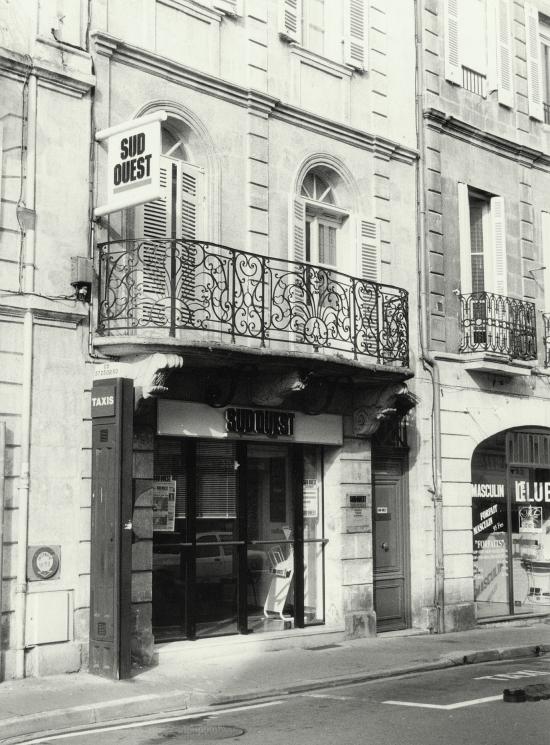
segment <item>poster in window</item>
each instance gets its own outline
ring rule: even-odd
[[[318,518],[318,496],[319,492],[318,488],[317,479],[305,479],[303,483],[303,514],[304,518]]]
[[[521,507],[519,511],[519,533],[542,533],[542,506],[537,506],[529,505],[531,506]]]
[[[175,528],[176,483],[175,479],[165,481],[155,481],[153,485],[152,499],[153,519],[153,531],[158,532],[173,532]]]

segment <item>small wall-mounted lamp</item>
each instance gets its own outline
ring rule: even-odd
[[[71,257],[71,284],[75,289],[76,296],[78,300],[89,303],[91,299],[91,290],[94,279],[94,272],[92,260],[84,257]]]

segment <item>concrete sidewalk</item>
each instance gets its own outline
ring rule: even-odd
[[[291,643],[306,644],[306,648],[288,648],[288,639],[271,634],[269,639],[237,637],[178,643],[159,647],[159,665],[136,672],[131,680],[114,682],[83,673],[0,683],[0,743],[23,742],[33,736],[103,723],[205,709],[209,706],[232,703],[420,671],[495,660],[550,654],[550,617],[536,622],[532,619],[505,624],[483,626],[469,631],[442,635],[386,634],[373,639],[342,641],[341,636],[321,629],[317,635],[300,640],[301,632],[294,632]]]

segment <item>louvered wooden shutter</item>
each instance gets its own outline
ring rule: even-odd
[[[500,104],[510,107],[513,107],[513,57],[511,23],[511,12],[509,0],[496,0],[497,4],[496,9],[496,63],[497,85],[498,100]]]
[[[525,7],[527,69],[528,95],[529,115],[538,120],[542,121],[544,117],[543,113],[542,96],[542,73],[540,57],[540,41],[538,9],[527,3]]]
[[[281,36],[290,41],[301,43],[302,29],[302,7],[301,9],[302,0],[278,0],[279,4],[279,32]]]
[[[167,280],[168,245],[167,240],[170,236],[172,209],[170,196],[171,186],[171,162],[167,159],[161,157],[160,174],[161,198],[144,204],[136,209],[137,224],[136,229],[136,237],[144,239],[142,253],[142,275],[144,322],[163,325],[164,313],[162,307],[167,296],[169,284]]]
[[[204,240],[204,173],[200,168],[186,162],[181,162],[181,222],[178,237],[190,240]]]
[[[201,169],[187,162],[180,162],[181,208],[178,230],[178,237],[190,241],[205,239],[204,216],[204,174]],[[182,242],[179,247],[180,253],[181,280],[180,285],[181,290],[180,299],[182,303],[179,312],[183,324],[192,323],[195,294],[195,278],[196,250],[193,245]]]
[[[380,282],[381,268],[380,243],[380,228],[378,222],[361,218],[358,222],[359,269],[360,278],[376,282]]]
[[[235,444],[231,442],[209,441],[198,441],[197,446],[197,499],[196,512],[197,518],[236,518],[237,490],[237,472],[235,468],[236,458]]]
[[[498,294],[503,295],[507,295],[507,268],[506,245],[505,216],[504,199],[501,197],[493,197],[490,203],[491,219],[492,252],[493,274],[494,278],[493,285],[493,291]],[[491,278],[487,277],[490,283]]]
[[[544,311],[548,313],[550,312],[550,212],[541,212],[541,256],[544,269],[543,268],[544,286]]]
[[[458,183],[458,217],[459,239],[460,271],[460,292],[465,295],[472,292],[471,253],[470,218],[468,186],[463,183]]]
[[[358,70],[363,70],[367,68],[367,10],[365,0],[345,0],[344,37],[344,62]]]
[[[444,11],[445,35],[444,41],[445,61],[445,77],[447,80],[460,85],[462,84],[462,74],[459,53],[459,0],[445,0]]]
[[[290,220],[289,232],[290,240],[290,248],[289,252],[291,260],[302,262],[306,260],[305,245],[305,223],[306,219],[305,212],[305,201],[300,197],[294,195],[291,199]]]

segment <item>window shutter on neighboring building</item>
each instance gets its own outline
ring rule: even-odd
[[[461,294],[465,295],[472,292],[471,263],[470,211],[469,208],[469,196],[467,184],[458,182],[458,216],[459,238],[460,264],[460,290]]]
[[[293,195],[291,203],[289,232],[290,240],[290,256],[293,261],[303,262],[306,260],[305,243],[305,201],[301,197]]]
[[[449,81],[461,85],[462,83],[462,74],[459,55],[459,25],[458,10],[459,0],[445,0],[444,9],[444,21],[445,37],[444,41],[445,61],[445,78]]]
[[[506,245],[505,214],[504,200],[503,197],[492,197],[490,201],[490,214],[491,224],[493,276],[486,278],[488,284],[492,284],[491,290],[496,293],[502,295],[507,295],[507,268]]]
[[[381,269],[380,242],[380,227],[378,221],[361,218],[358,220],[359,274],[360,278],[376,282],[380,282]]]
[[[542,96],[542,76],[540,56],[540,45],[539,22],[538,12],[537,8],[529,4],[525,4],[526,37],[527,71],[529,115],[533,118],[542,121],[544,117],[543,113]]]
[[[344,62],[358,70],[365,70],[367,67],[367,10],[365,0],[345,0],[344,33]]]
[[[281,36],[290,41],[301,43],[302,29],[302,0],[279,0],[279,32]]]
[[[541,257],[543,265],[544,279],[544,311],[550,314],[550,212],[541,212]]]
[[[513,58],[511,24],[511,12],[509,0],[497,0],[496,13],[496,70],[498,99],[499,103],[508,107],[513,107]]]

